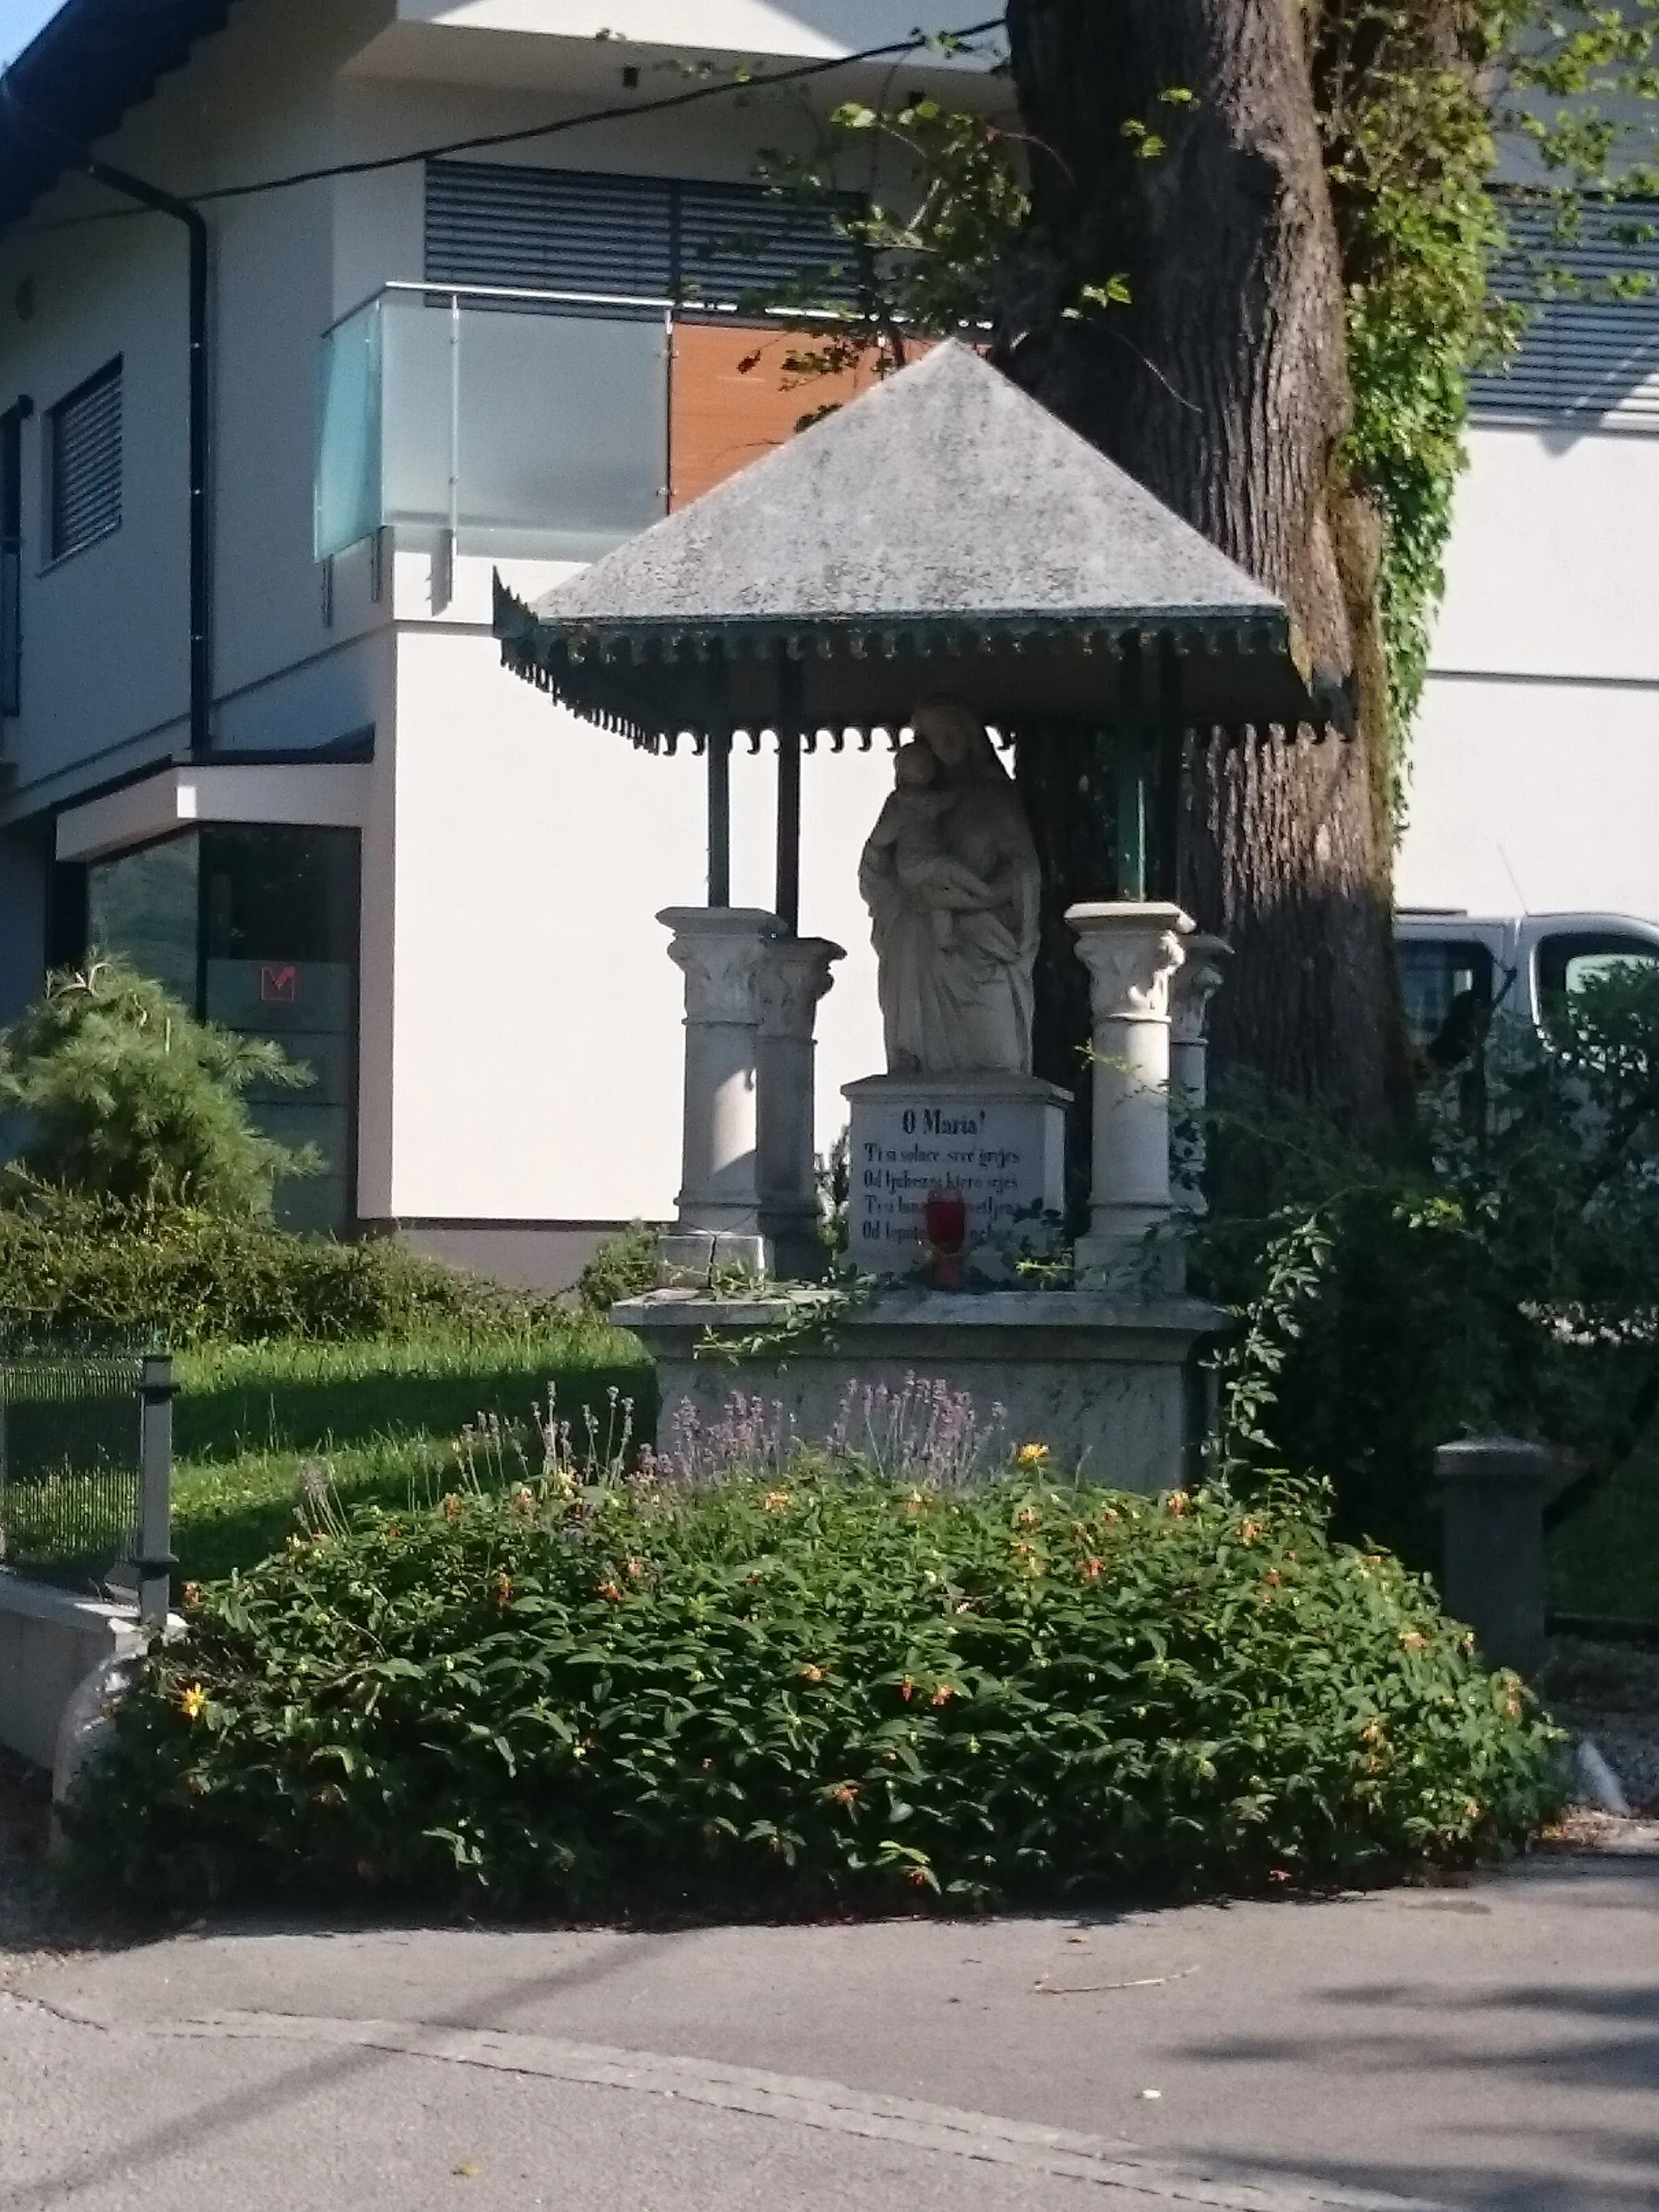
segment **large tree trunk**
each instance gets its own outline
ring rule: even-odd
[[[999,358],[1012,375],[1285,600],[1316,668],[1349,688],[1358,736],[1315,730],[1259,732],[1242,744],[1206,737],[1193,755],[1182,896],[1202,924],[1228,937],[1237,957],[1213,1012],[1217,1059],[1254,1067],[1274,1087],[1325,1103],[1359,1131],[1381,1127],[1398,1096],[1397,1005],[1389,944],[1389,832],[1383,796],[1388,708],[1375,609],[1377,539],[1365,509],[1342,488],[1334,460],[1348,412],[1340,257],[1317,128],[1304,16],[1295,0],[1010,0],[1007,22],[1030,167],[1034,217],[1001,304]],[[1077,830],[1078,799],[1051,757],[1025,779],[1041,843],[1061,871],[1058,901],[1103,896]],[[1046,1073],[1074,1077],[1079,1001],[1052,946],[1038,1017]],[[1064,314],[1083,288],[1122,274],[1131,301],[1079,319]],[[1147,159],[1140,126],[1166,140],[1166,151]]]

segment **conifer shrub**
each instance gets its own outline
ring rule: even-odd
[[[313,1082],[312,1071],[269,1040],[251,1039],[198,1019],[161,986],[117,959],[50,975],[41,999],[0,1036],[0,1105],[13,1115],[16,1160],[9,1176],[125,1206],[174,1206],[235,1216],[269,1215],[275,1179],[315,1173],[321,1164],[313,1150],[283,1146],[258,1132],[243,1095],[254,1084],[299,1090]]]
[[[1152,1498],[1043,1480],[1038,1465],[951,1491],[799,1453],[707,1482],[644,1474],[576,1485],[566,1472],[418,1511],[318,1510],[312,1530],[253,1572],[188,1595],[189,1638],[148,1660],[118,1715],[112,1745],[67,1808],[73,1875],[100,1895],[192,1910],[210,1898],[424,1899],[479,1911],[774,1911],[940,1899],[961,1905],[1097,1892],[1194,1893],[1376,1877],[1428,1861],[1468,1862],[1518,1846],[1554,1806],[1551,1731],[1516,1677],[1486,1672],[1423,1582],[1387,1555],[1332,1542],[1320,1492],[1284,1486],[1246,1504],[1218,1490]]]

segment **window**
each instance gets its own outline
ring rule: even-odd
[[[0,415],[0,716],[16,717],[21,704],[21,429],[28,403],[21,401]]]
[[[1537,955],[1539,991],[1542,1002],[1574,995],[1591,981],[1632,968],[1659,963],[1659,944],[1613,931],[1547,936],[1540,944]]]
[[[1469,377],[1469,404],[1476,418],[1532,421],[1588,420],[1652,429],[1659,422],[1659,243],[1652,204],[1584,202],[1578,210],[1576,236],[1565,244],[1554,239],[1555,210],[1532,207],[1501,191],[1498,198],[1510,244],[1492,275],[1496,296],[1529,311],[1517,349],[1506,362],[1478,370]]]
[[[47,418],[46,459],[47,486],[46,538],[50,561],[64,559],[119,528],[122,518],[122,360],[118,357],[52,408]]]
[[[1438,1065],[1455,1065],[1472,1048],[1492,1004],[1493,964],[1490,951],[1477,942],[1413,939],[1396,943],[1396,957],[1407,1031],[1413,1044]]]

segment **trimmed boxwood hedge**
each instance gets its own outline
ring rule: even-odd
[[[645,1480],[582,1491],[561,1483],[452,1498],[433,1512],[323,1511],[318,1530],[244,1577],[194,1594],[190,1638],[148,1662],[68,1814],[75,1870],[100,1893],[197,1908],[212,1896],[422,1898],[503,1910],[794,1910],[840,1899],[1052,1898],[1081,1890],[1212,1891],[1375,1875],[1425,1861],[1466,1861],[1519,1845],[1554,1807],[1551,1731],[1515,1676],[1486,1671],[1423,1583],[1388,1556],[1331,1543],[1318,1492],[1285,1488],[1247,1504],[1215,1492],[1148,1498],[1008,1477],[954,1495],[800,1465],[785,1475],[684,1489]]]
[[[485,1330],[554,1326],[563,1317],[553,1297],[502,1287],[375,1237],[353,1243],[294,1234],[265,1219],[177,1207],[125,1206],[38,1188],[16,1203],[0,1205],[0,1313],[10,1334],[56,1340],[161,1337],[173,1349],[203,1343],[344,1342],[444,1328]]]

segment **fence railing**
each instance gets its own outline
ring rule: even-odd
[[[64,1584],[137,1594],[145,1620],[165,1620],[170,1595],[173,1366],[166,1355],[47,1350],[0,1353],[0,1565],[32,1577]]]

